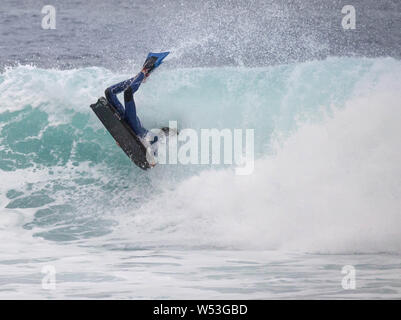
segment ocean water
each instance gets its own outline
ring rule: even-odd
[[[266,299],[270,298],[301,299],[399,299],[401,295],[401,117],[400,4],[395,1],[355,1],[360,23],[352,34],[341,29],[341,2],[262,2],[208,1],[201,3],[189,1],[103,2],[57,2],[57,30],[41,30],[40,25],[42,3],[36,1],[16,2],[7,0],[0,15],[3,19],[0,40],[0,293],[1,299],[85,299],[92,298],[131,299],[214,298]],[[146,127],[161,127],[176,119],[179,128],[255,129],[255,166],[252,175],[238,176],[231,165],[160,165],[147,172],[137,169],[116,145],[89,107],[109,85],[132,76],[149,50],[173,50],[170,58],[141,88],[136,97],[140,118]],[[357,286],[349,291],[343,287],[343,266],[353,266]],[[55,287],[46,288],[46,270],[55,270]]]

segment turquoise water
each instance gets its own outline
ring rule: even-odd
[[[67,70],[45,69],[22,65],[7,69],[0,74],[0,275],[0,297],[71,297],[160,298],[205,297],[215,298],[326,297],[400,297],[400,235],[401,153],[399,121],[401,117],[401,61],[390,58],[331,58],[324,60],[256,68],[227,67],[160,70],[142,86],[136,97],[140,119],[148,128],[166,126],[169,120],[177,120],[179,128],[255,129],[255,169],[252,175],[242,177],[234,175],[233,165],[159,165],[148,173],[137,169],[117,146],[89,108],[109,85],[131,76],[96,67]],[[347,264],[355,265],[361,276],[360,289],[351,292],[341,289],[341,267]],[[58,274],[57,291],[45,291],[40,287],[41,269],[45,265],[55,265]]]

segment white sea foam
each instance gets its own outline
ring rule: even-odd
[[[122,219],[133,241],[179,245],[206,245],[228,247],[284,249],[318,252],[352,252],[401,251],[401,139],[401,105],[400,64],[393,73],[377,74],[368,74],[362,78],[344,108],[338,109],[331,105],[332,113],[319,122],[301,122],[291,135],[275,139],[274,154],[262,157],[255,164],[254,174],[246,177],[236,177],[231,169],[221,171],[209,170],[185,180],[172,190],[156,195],[138,211],[132,212],[132,219],[124,215]],[[380,68],[386,61],[380,61],[373,69]]]

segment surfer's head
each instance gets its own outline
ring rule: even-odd
[[[161,127],[161,131],[166,135],[169,135],[170,128],[168,127],[164,127],[162,129]]]
[[[167,136],[176,135],[178,135],[178,133],[177,129],[172,129],[168,127],[165,127],[161,128],[161,133]]]

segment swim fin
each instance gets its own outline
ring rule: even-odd
[[[149,74],[150,73],[155,69],[162,63],[164,59],[170,52],[168,52],[154,53],[150,52],[147,57],[143,66],[143,68],[149,69],[148,70]]]

